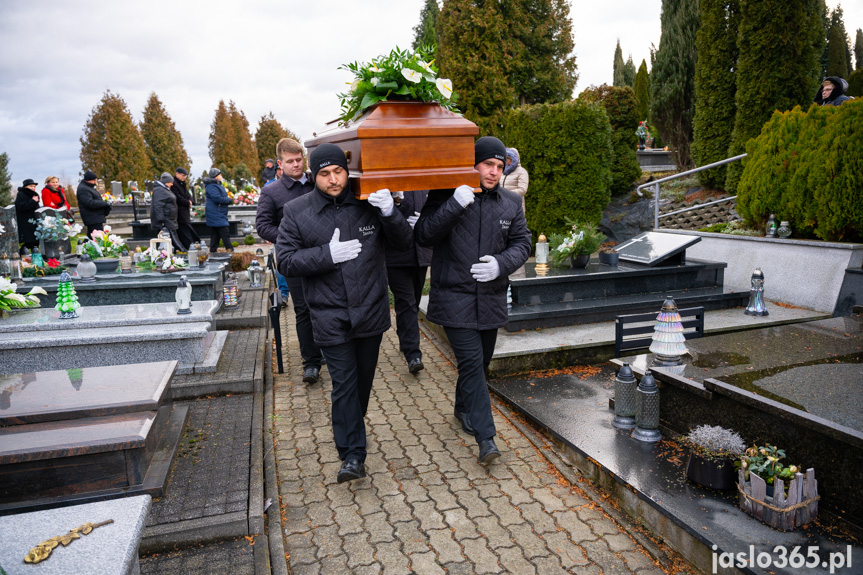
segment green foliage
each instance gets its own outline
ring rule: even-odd
[[[748,157],[738,188],[737,210],[752,227],[761,228],[770,213],[776,213],[777,219],[788,220],[797,237],[816,237],[826,240],[854,240],[863,238],[863,171],[859,167],[863,161],[863,133],[854,127],[863,122],[863,100],[855,100],[838,107],[812,105],[806,113],[797,107],[788,112],[776,112],[764,127],[760,135],[747,146]]]
[[[440,9],[436,0],[426,0],[424,5],[420,13],[420,19],[419,24],[413,29],[415,36],[411,47],[415,50],[424,46],[437,46],[438,42],[438,37],[437,32]],[[436,55],[436,47],[430,54],[433,60]]]
[[[819,79],[819,56],[823,49],[824,37],[821,17],[823,0],[801,0],[790,4],[781,0],[740,0],[740,15],[737,46],[739,55],[736,71],[735,120],[728,157],[745,152],[748,140],[758,135],[775,110],[789,110],[798,105],[808,106],[816,92]],[[738,162],[728,166],[725,188],[729,193],[735,193],[743,166]]]
[[[856,69],[851,75],[848,80],[849,84],[847,95],[857,98],[863,97],[863,69]]]
[[[651,71],[650,86],[651,90],[650,103],[652,123],[658,130],[666,144],[672,148],[672,156],[680,169],[691,169],[690,145],[693,131],[692,125],[695,108],[695,94],[694,83],[696,59],[696,35],[699,25],[698,0],[662,0],[660,42]]]
[[[853,70],[852,61],[851,43],[845,27],[843,10],[840,3],[830,14],[830,25],[826,30],[828,61],[828,68],[830,63],[830,47],[831,41],[830,37],[833,28],[838,28],[838,35],[842,40],[835,43],[842,48],[844,52],[844,59],[846,63],[846,68],[842,73],[836,74],[841,77],[848,78]]]
[[[253,176],[248,166],[245,163],[241,162],[234,167],[232,180],[237,188],[243,187],[242,181],[250,182],[253,180]]]
[[[244,237],[244,245],[250,246],[255,244],[255,240],[254,235],[250,234]]]
[[[636,74],[637,72],[631,55],[630,54],[624,66],[624,85],[634,89],[635,83]]]
[[[848,72],[849,64],[846,53],[847,48],[846,39],[842,31],[839,26],[833,25],[830,29],[828,40],[828,58],[827,63],[826,76],[836,76],[844,78],[848,77]]]
[[[505,117],[505,142],[519,150],[522,162],[531,167],[531,192],[525,196],[528,226],[535,234],[567,231],[571,227],[565,222],[567,217],[586,223],[598,224],[602,214],[610,199],[611,169],[613,155],[611,126],[604,106],[574,100],[553,105],[545,104],[522,107],[508,112]]]
[[[633,90],[628,87],[612,87],[604,85],[597,88],[593,87],[587,89],[580,94],[578,99],[588,102],[594,102],[604,105],[612,127],[612,141],[613,153],[611,194],[627,193],[633,182],[641,175],[641,169],[637,157],[636,150],[638,139],[635,132],[639,124],[639,119],[636,114],[636,101]]]
[[[650,100],[649,96],[650,92],[649,76],[645,60],[642,60],[636,75],[634,91],[637,102],[636,110],[636,114],[639,121],[643,121],[648,119],[649,113]]]
[[[858,28],[856,31],[854,48],[855,60],[855,70],[859,70],[863,69],[863,29]]]
[[[270,111],[268,115],[262,116],[257,129],[254,140],[256,148],[258,162],[256,166],[263,170],[266,159],[278,160],[276,152],[276,147],[279,141],[284,138],[291,138],[299,142],[301,141],[299,137],[288,129],[282,126]],[[266,183],[261,179],[261,184]]]
[[[553,266],[566,267],[571,256],[592,254],[597,251],[605,240],[606,236],[597,230],[595,225],[582,223],[565,217],[566,224],[570,226],[570,230],[565,234],[555,232],[549,235],[549,259]]]
[[[153,167],[147,154],[145,142],[129,111],[125,101],[118,95],[106,91],[98,105],[94,107],[84,127],[83,134],[80,139],[81,147],[80,158],[84,169],[91,170],[107,182],[114,181],[126,182],[132,180],[142,182],[153,177]]]
[[[693,123],[693,135],[692,156],[698,166],[702,166],[725,159],[728,155],[729,139],[734,127],[736,79],[734,71],[737,54],[736,36],[739,23],[739,0],[700,0],[701,25],[696,36],[696,46],[698,53],[695,76],[695,113]],[[723,188],[726,177],[725,166],[699,173],[699,180],[703,186],[710,188]]]
[[[234,102],[230,100],[227,107],[221,99],[212,122],[209,138],[209,154],[213,164],[221,169],[225,178],[230,179],[229,174],[236,170],[237,165],[241,163],[247,166],[256,166],[258,162],[258,155],[249,130],[249,124],[243,112],[237,108]]]
[[[613,86],[617,87],[621,87],[625,85],[624,72],[624,62],[619,39],[618,38],[614,53],[613,68]]]
[[[9,162],[9,158],[8,153],[4,152],[0,154],[0,207],[9,205],[14,201],[12,193],[13,187],[11,181],[11,173],[8,166]]]
[[[143,118],[140,128],[144,141],[147,155],[156,173],[167,172],[173,174],[175,169],[179,167],[188,168],[191,164],[191,160],[185,149],[182,137],[162,103],[154,92],[150,96],[143,112]]]
[[[232,242],[232,247],[236,248],[237,247],[239,246],[239,243],[235,241]]]

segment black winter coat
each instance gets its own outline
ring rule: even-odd
[[[430,296],[427,319],[442,326],[484,330],[505,326],[508,318],[506,296],[509,276],[525,263],[530,253],[530,233],[527,227],[519,196],[513,192],[499,186],[476,195],[473,203],[464,208],[453,198],[454,190],[432,190],[415,228],[415,237],[418,244],[433,248]],[[484,255],[494,255],[500,267],[500,276],[491,282],[476,282],[469,269]]]
[[[310,173],[306,173],[306,182],[302,183],[284,175],[280,179],[265,185],[261,192],[256,213],[256,231],[261,238],[274,244],[278,242],[279,232],[279,227],[283,217],[284,207],[286,203],[310,192],[316,188]]]
[[[38,193],[27,188],[19,187],[15,200],[16,215],[19,241],[30,244],[38,242],[35,235],[36,228],[36,224],[30,223],[30,219],[37,220],[36,212],[41,206],[38,200],[39,196]]]
[[[271,180],[275,178],[276,172],[276,166],[270,167],[265,166],[262,171],[261,178],[262,176],[262,184],[265,184]]]
[[[387,267],[427,267],[431,264],[432,252],[430,248],[418,246],[411,233],[411,246],[406,250],[397,249],[391,246],[387,246],[386,255],[386,261]],[[416,212],[421,212],[428,196],[428,189],[418,191],[405,191],[403,200],[397,208],[406,219]]]
[[[177,214],[178,209],[176,197],[170,189],[160,182],[154,182],[150,210],[151,228],[158,230],[165,228],[171,231],[178,229]]]
[[[349,184],[338,200],[328,196],[318,189],[286,204],[280,226],[276,252],[279,272],[286,276],[302,278],[304,296],[310,311],[315,343],[320,346],[340,345],[354,338],[369,337],[383,333],[391,326],[385,263],[385,241],[400,249],[409,248],[410,225],[396,209],[387,218],[381,215],[380,210],[355,198]],[[340,242],[358,238],[363,249],[355,259],[338,264],[333,263],[329,243],[337,226],[340,231]]]
[[[85,181],[81,181],[77,188],[76,193],[80,215],[84,224],[90,226],[104,223],[111,210],[111,205],[102,199],[94,184],[90,184]]]
[[[176,199],[177,209],[177,220],[178,224],[184,224],[191,225],[191,219],[190,210],[192,203],[192,197],[187,188],[187,183],[179,180],[175,175],[171,191],[174,195]]]

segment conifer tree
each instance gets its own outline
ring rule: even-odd
[[[258,165],[263,168],[266,159],[278,160],[276,153],[276,147],[279,141],[283,138],[291,138],[300,142],[300,138],[295,134],[282,126],[270,111],[268,115],[262,116],[257,129],[254,140],[256,148],[258,161]]]
[[[830,21],[830,27],[827,38],[828,62],[829,65],[830,37],[829,35],[833,27],[838,27],[841,38],[841,42],[837,41],[837,44],[840,44],[845,54],[846,68],[845,72],[838,75],[846,80],[853,70],[852,59],[851,43],[846,30],[844,22],[844,13],[840,4],[831,12]]]
[[[0,154],[0,207],[7,206],[13,202],[11,177],[12,175],[8,168],[9,160],[8,153],[4,152]]]
[[[228,165],[236,155],[234,148],[235,141],[231,119],[228,109],[223,100],[220,100],[212,123],[209,138],[209,155],[213,165],[218,166],[222,164]]]
[[[176,168],[181,167],[189,168],[191,164],[190,158],[184,147],[182,136],[157,95],[153,92],[150,96],[144,110],[140,129],[145,143],[147,155],[155,171],[173,173]]]
[[[236,142],[237,156],[235,162],[229,166],[236,171],[239,163],[244,163],[249,170],[258,171],[258,157],[256,148],[251,136],[249,123],[244,114],[231,100],[228,106],[228,110],[230,114],[234,137],[236,138]]]
[[[613,68],[613,87],[621,87],[625,85],[624,62],[622,55],[622,51],[619,39],[618,39],[614,53]]]
[[[643,59],[639,67],[636,75],[634,92],[637,101],[636,110],[636,114],[639,121],[647,120],[649,115],[649,75],[647,69],[646,61]]]
[[[249,124],[243,112],[237,108],[233,100],[226,105],[220,100],[212,123],[209,139],[209,147],[210,157],[214,165],[229,173],[233,173],[239,164],[243,163],[247,166],[254,166],[256,172],[258,163],[257,152],[249,130]],[[226,175],[226,179],[231,179]]]
[[[693,123],[693,138],[692,155],[697,165],[703,166],[727,158],[729,137],[734,127],[736,81],[734,71],[737,59],[737,48],[736,39],[739,22],[739,9],[738,0],[700,0],[701,25],[696,36],[696,46],[698,53],[695,80],[695,113]],[[725,166],[699,173],[699,180],[704,187],[714,188],[724,186],[726,174]]]
[[[636,69],[630,54],[624,66],[623,73],[624,71],[624,85],[628,86],[634,89],[636,73]]]
[[[424,46],[428,47],[432,46],[436,47],[438,43],[438,20],[440,13],[440,9],[436,0],[426,0],[424,5],[420,13],[420,20],[417,26],[413,28],[415,36],[411,47],[415,50]]]
[[[118,95],[106,90],[100,103],[94,107],[86,123],[80,140],[81,146],[80,158],[84,168],[93,171],[107,182],[112,181],[125,182],[131,180],[142,182],[153,177],[154,172],[146,151],[144,140],[124,100]]]
[[[834,24],[831,28],[828,40],[828,58],[825,76],[836,76],[844,78],[848,78],[848,63],[846,59],[846,49],[847,45],[845,39],[839,26]]]
[[[690,145],[692,138],[692,126],[695,104],[695,93],[694,84],[696,57],[695,39],[699,25],[698,0],[662,0],[660,44],[651,71],[650,85],[651,91],[650,103],[653,122],[665,143],[673,149],[675,162],[680,169],[691,168]]]
[[[855,58],[855,70],[859,70],[863,69],[863,29],[858,28],[856,31],[855,44],[854,50]]]
[[[762,127],[775,110],[786,111],[797,105],[808,107],[811,103],[818,85],[820,68],[819,57],[823,50],[824,38],[821,17],[825,0],[800,0],[790,3],[779,0],[740,0],[740,14],[737,39],[738,63],[736,70],[735,121],[728,156],[745,153],[746,142],[760,133]],[[742,167],[739,161],[728,166],[725,188],[729,193],[735,193]]]

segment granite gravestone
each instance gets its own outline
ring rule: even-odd
[[[0,207],[0,225],[4,230],[0,235],[0,254],[4,253],[8,254],[17,253],[19,248],[18,229],[16,215],[16,210],[14,204],[6,207]]]
[[[658,232],[645,232],[615,248],[621,260],[645,265],[652,267],[662,263],[678,265],[685,263],[685,249],[701,241],[701,237],[675,234],[666,234]]]

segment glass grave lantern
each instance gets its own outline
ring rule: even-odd
[[[672,298],[667,298],[658,314],[649,351],[654,354],[653,366],[675,366],[681,364],[681,356],[687,352],[683,331],[682,320],[675,302]]]
[[[625,362],[615,377],[614,398],[614,410],[615,416],[611,425],[621,429],[633,429],[636,424],[635,418],[636,412],[636,397],[637,381],[629,364]]]
[[[21,259],[18,253],[14,252],[10,260],[10,279],[14,280],[18,280],[22,279]]]
[[[636,426],[630,437],[640,441],[653,443],[662,439],[662,433],[658,430],[660,417],[660,398],[659,389],[650,370],[647,370],[642,377],[636,391],[636,412],[635,416]]]
[[[747,315],[760,316],[765,316],[769,315],[764,300],[764,274],[760,268],[756,268],[751,277],[750,298],[744,313]]]
[[[233,272],[229,272],[226,276],[223,286],[223,302],[226,310],[232,310],[239,307],[239,288],[236,276]]]
[[[88,254],[83,254],[79,256],[80,260],[76,268],[76,271],[78,276],[82,282],[94,282],[97,271],[96,264],[93,262]]]
[[[132,257],[130,256],[128,251],[124,249],[119,259],[119,266],[120,264],[121,273],[125,274],[132,273],[132,263],[133,265]]]
[[[261,248],[257,248],[255,254],[255,256],[258,262],[261,266],[265,266],[264,255],[263,249]]]
[[[770,215],[767,221],[765,231],[766,237],[776,237],[777,229],[777,223],[776,219],[775,214],[770,214]]]
[[[175,293],[175,298],[177,305],[177,314],[190,314],[191,312],[192,287],[187,280],[187,275],[182,275],[178,283],[178,286]]]
[[[262,287],[263,269],[258,261],[254,260],[250,264],[247,270],[247,276],[249,280],[251,288],[257,288]]]
[[[161,250],[165,250],[170,257],[173,253],[173,247],[170,234],[164,226],[155,239],[154,238],[150,239],[150,253],[153,254],[159,253]]]
[[[193,242],[189,247],[187,252],[188,266],[190,270],[200,268],[199,261],[199,244]]]

